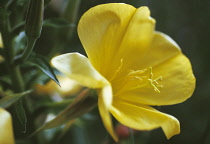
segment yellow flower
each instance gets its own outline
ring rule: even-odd
[[[59,86],[52,80],[51,80],[47,83],[44,85],[37,84],[35,87],[35,92],[40,95],[52,95],[50,96],[57,94],[58,94],[63,97],[66,97],[74,95],[78,93],[82,88],[82,86],[75,81],[70,79],[69,78],[65,76],[60,75],[58,76],[57,77],[60,83],[60,86]]]
[[[96,6],[92,8],[85,13],[80,20],[78,27],[78,34],[88,56],[88,58],[78,53],[70,53],[59,56],[52,59],[52,64],[59,70],[71,78],[77,81],[87,87],[99,89],[98,105],[101,117],[106,128],[113,138],[117,141],[118,139],[113,129],[110,113],[121,123],[134,129],[141,130],[150,130],[161,127],[168,139],[174,135],[180,133],[180,128],[179,121],[174,117],[158,111],[150,106],[170,105],[182,102],[189,98],[193,93],[195,86],[195,80],[189,60],[182,53],[178,45],[168,36],[160,32],[154,30],[155,24],[155,20],[150,17],[150,10],[146,7],[141,7],[137,9],[132,6],[125,4],[119,4],[113,3]]]
[[[0,54],[0,63],[4,61],[4,59]]]
[[[0,34],[0,48],[3,48],[3,45],[1,33]]]
[[[3,44],[1,34],[0,32],[0,48],[3,48]],[[3,60],[4,62],[4,59],[0,54],[0,64]]]
[[[13,133],[12,122],[11,115],[5,110],[1,108],[0,109],[0,144],[14,144],[14,138]]]

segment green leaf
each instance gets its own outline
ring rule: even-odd
[[[15,37],[14,42],[14,47],[15,53],[19,53],[23,51],[26,46],[27,39],[25,33],[26,32],[21,32]]]
[[[76,25],[72,24],[66,20],[61,18],[50,18],[52,19],[48,19],[44,21],[43,26],[53,27],[54,28],[59,28],[72,27],[76,27],[74,26]]]
[[[47,112],[55,114],[57,114],[68,106],[70,106],[68,105],[74,101],[74,98],[69,98],[71,99],[65,99],[61,101],[55,102],[56,101],[52,101],[48,102],[50,101],[45,101],[43,100],[36,105],[35,108],[37,111],[41,110],[43,112]]]
[[[36,39],[40,37],[42,29],[43,22],[44,8],[44,0],[30,0],[29,3],[26,15],[25,28],[25,32],[28,38],[31,38]]]
[[[44,107],[49,108],[56,108],[57,109],[61,107],[62,108],[63,108],[67,106],[71,103],[73,102],[73,98],[69,98],[71,99],[64,99],[63,101],[53,102],[55,101],[51,102],[44,103],[40,106]]]
[[[19,35],[22,31],[23,33],[25,22],[26,21],[22,21],[16,25],[15,26],[11,28],[11,32],[17,35]],[[25,35],[25,32],[24,33]]]
[[[17,123],[19,124],[20,131],[24,133],[26,132],[26,127],[27,119],[24,108],[23,107],[21,98],[24,96],[25,96],[31,93],[33,91],[29,90],[21,93],[15,94],[14,94],[7,96],[3,97],[0,101],[0,107],[5,108],[7,108],[14,104],[15,104],[13,108],[15,112],[14,114],[16,114],[13,116],[18,118],[16,122]]]
[[[48,122],[41,127],[32,134],[32,136],[38,132],[42,130],[53,128],[64,124],[79,117],[93,109],[96,106],[97,102],[97,101],[93,95],[94,95],[90,89],[86,89],[82,91],[79,96],[77,96],[75,100],[65,109],[60,113],[52,120]]]
[[[22,97],[27,95],[31,93],[33,91],[29,90],[21,93],[15,94],[14,94],[7,96],[3,97],[0,101],[0,107],[4,108],[8,108],[9,107],[16,102],[22,98]]]
[[[33,56],[35,57],[31,59],[27,62],[30,64],[37,67],[43,71],[43,72],[53,80],[60,86],[60,84],[55,74],[53,69],[48,62],[46,58],[40,55],[35,54],[37,55]]]
[[[13,0],[0,0],[0,4],[2,8],[3,7],[7,8],[8,6],[9,5],[10,5]]]
[[[11,12],[1,7],[0,8],[0,20],[1,18],[0,25],[0,30],[2,33],[3,29],[2,30],[3,26],[7,21],[5,21],[5,18],[9,16],[10,13]],[[4,20],[3,21],[3,19],[4,19]]]
[[[18,6],[22,6],[28,1],[24,0],[17,0],[16,3]]]
[[[21,99],[18,101],[17,102],[15,105],[15,111],[20,123],[21,127],[21,132],[25,133],[26,131],[26,127],[27,119],[25,111],[23,107],[22,100]]]

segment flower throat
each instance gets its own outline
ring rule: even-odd
[[[137,70],[129,70],[129,71],[124,82],[125,84],[122,89],[125,87],[130,87],[129,91],[130,90],[131,90],[145,87],[149,85],[153,87],[154,91],[160,93],[160,89],[163,88],[163,85],[159,84],[160,81],[162,81],[162,76],[160,76],[154,79],[154,75],[152,69],[152,67],[147,68],[149,69]],[[122,69],[123,63],[123,59],[121,59],[121,61],[120,65],[116,70],[114,74],[110,80],[111,81],[113,80],[120,71]],[[134,85],[135,83],[135,87]],[[137,82],[134,82],[135,81]]]

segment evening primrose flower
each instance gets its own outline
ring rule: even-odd
[[[0,109],[0,144],[14,144],[14,138],[13,133],[12,122],[11,115],[5,110],[1,108]]]
[[[137,130],[150,130],[161,127],[168,139],[180,132],[180,125],[178,120],[174,117],[156,110],[151,106],[170,105],[180,103],[189,98],[193,93],[195,86],[195,80],[190,63],[187,57],[183,55],[178,45],[167,35],[154,30],[155,24],[155,20],[150,17],[150,10],[146,7],[141,7],[137,9],[130,5],[114,3],[99,5],[88,10],[81,18],[78,25],[78,35],[87,54],[88,58],[78,53],[70,53],[59,56],[52,59],[52,65],[72,79],[77,81],[84,86],[98,90],[98,107],[104,124],[107,130],[113,138],[117,141],[118,139],[113,129],[110,112],[121,124]]]
[[[1,33],[0,34],[0,48],[3,48],[3,43]]]
[[[3,48],[3,45],[1,33],[0,34],[0,48]],[[4,59],[0,54],[0,64],[3,60],[4,62]]]
[[[61,97],[65,97],[72,96],[80,92],[83,87],[77,82],[73,80],[68,78],[68,77],[61,75],[57,75],[57,77],[60,83],[60,86],[56,84],[53,80],[51,80],[44,85],[40,85],[40,84],[35,85],[35,92],[39,95],[50,95],[52,96],[57,94],[61,96]]]

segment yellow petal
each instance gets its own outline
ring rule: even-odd
[[[125,60],[124,61],[125,64],[124,69],[134,69],[132,70],[138,69],[142,69],[156,66],[157,65],[166,61],[176,55],[182,52],[181,51],[181,50],[175,41],[167,35],[163,33],[159,32],[154,32],[153,38],[151,41],[150,47],[147,49],[143,55],[139,51],[135,52],[140,55],[141,55],[141,57],[137,55],[138,56],[132,56],[132,59],[129,59],[129,58]],[[139,49],[142,49],[140,46]],[[130,56],[131,57],[132,53]]]
[[[79,23],[78,28],[78,33],[81,41],[86,51],[91,62],[96,69],[107,79],[112,79],[116,71],[121,64],[121,60],[127,61],[128,60],[137,63],[136,60],[137,56],[139,58],[144,56],[153,37],[154,30],[155,20],[150,17],[150,10],[146,7],[141,7],[137,9],[129,5],[125,4],[121,4],[111,3],[97,6],[92,8],[83,15]],[[124,65],[128,64],[125,61]]]
[[[1,33],[0,34],[0,48],[3,48],[3,43]]]
[[[116,141],[118,141],[118,138],[115,132],[114,132],[111,116],[109,110],[111,106],[112,102],[112,90],[110,85],[108,85],[103,88],[102,89],[99,95],[98,104],[100,114],[105,127],[109,133],[113,138]]]
[[[181,51],[181,50],[174,40],[173,42],[173,40],[170,37],[165,34],[159,32],[155,32],[153,38],[151,42],[150,47],[148,47],[146,51],[143,54],[139,51],[143,51],[141,47],[138,48],[141,49],[134,52],[131,48],[131,52],[129,56],[127,51],[126,54],[127,54],[127,58],[123,60],[122,66],[120,71],[116,77],[114,78],[117,79],[119,82],[119,78],[122,81],[128,73],[129,70],[142,70],[146,68],[153,67],[157,65],[166,61],[172,57],[182,52]],[[113,85],[118,87],[119,90],[123,85],[123,83],[119,84],[115,84],[115,81],[113,81]],[[114,89],[115,91],[115,86]]]
[[[174,117],[167,114],[162,113],[148,106],[142,105],[137,105],[125,102],[122,101],[118,99],[113,101],[113,106],[111,110],[111,112],[116,119],[121,123],[126,126],[130,127],[134,129],[141,130],[150,130],[155,129],[161,127],[163,130],[165,134],[168,139],[172,137],[172,136],[180,133],[180,125],[178,120]]]
[[[0,54],[0,63],[4,61],[4,56],[3,58]]]
[[[122,66],[121,74],[118,75],[118,79],[113,81],[112,83],[114,94],[118,93],[117,96],[127,100],[134,101],[138,101],[143,104],[154,105],[166,105],[179,103],[184,101],[191,96],[195,88],[195,79],[193,74],[191,65],[187,57],[182,54],[180,49],[176,43],[168,36],[164,34],[160,33],[156,33],[150,48],[147,53],[142,59],[137,57],[135,61],[125,61],[124,67]],[[154,91],[154,87],[151,86],[147,80],[143,83],[139,80],[127,81],[126,83],[130,83],[130,85],[125,85],[125,82],[128,77],[126,72],[129,70],[138,70],[149,69],[151,66],[153,70],[153,75],[154,79],[155,79],[161,76],[163,80],[158,82],[158,84],[164,86],[160,89],[159,87],[160,93]],[[142,76],[148,76],[148,72],[145,72]],[[133,88],[131,87],[138,86],[139,84],[139,88]],[[145,85],[146,82],[148,85],[140,87],[141,85]]]
[[[111,67],[117,67],[120,61],[113,61],[113,59],[116,55],[123,39],[127,27],[136,10],[137,9],[130,5],[115,3],[111,4],[105,4],[94,7],[87,11],[81,18],[78,25],[78,34],[84,48],[90,60],[93,65],[102,75],[106,77],[107,71],[108,69],[110,75],[115,69]],[[112,63],[112,65],[109,64]]]
[[[60,87],[57,87],[57,91],[60,95],[65,97],[66,96],[71,96],[77,94],[81,91],[83,87],[77,82],[73,80],[68,78],[69,77],[63,76],[59,76],[57,77],[60,83]],[[55,82],[54,83],[55,85]]]
[[[119,79],[123,78],[130,69],[135,69],[147,63],[148,62],[143,60],[147,55],[150,50],[150,49],[154,35],[154,32],[155,20],[150,17],[150,12],[148,8],[146,7],[141,7],[136,10],[136,11],[131,20],[128,26],[124,35],[123,41],[122,41],[120,46],[114,57],[112,57],[111,61],[117,61],[115,62],[123,61],[122,64],[121,70],[119,72],[115,77],[115,79]],[[115,71],[118,68],[114,68]],[[111,71],[107,71],[108,74]],[[119,63],[118,66],[119,68]]]
[[[150,45],[151,41],[153,37],[154,31],[155,21],[154,19],[150,17],[150,12],[148,8],[146,7],[141,7],[137,9],[130,22],[127,28],[122,42],[118,52],[120,57],[126,60],[132,59],[138,57],[143,57],[147,51],[147,50]],[[131,56],[132,54],[132,58]]]
[[[39,95],[51,95],[51,96],[55,94],[61,94],[59,95],[63,97],[70,96],[77,94],[83,87],[77,82],[71,79],[66,76],[62,75],[57,75],[57,77],[60,83],[60,86],[52,80],[51,80],[44,85],[40,85],[40,84],[35,85],[35,92]]]
[[[131,87],[125,88],[123,89],[126,89],[116,96],[129,101],[143,103],[141,104],[152,105],[168,105],[180,103],[184,101],[189,98],[192,94],[195,88],[195,78],[192,72],[191,64],[190,63],[188,59],[182,54],[180,54],[162,63],[155,67],[153,67],[153,75],[154,79],[158,78],[158,77],[162,76],[162,81],[158,81],[158,85],[159,85],[163,86],[159,88],[159,92],[155,91],[153,86],[150,85],[149,81],[145,82],[142,87],[129,90],[130,88]],[[138,83],[141,85],[141,82]]]
[[[11,116],[8,112],[1,108],[0,109],[0,144],[14,144],[14,138],[13,134],[12,121]]]
[[[108,83],[105,78],[98,73],[91,64],[87,57],[84,56],[78,53],[67,53],[69,54],[64,54],[53,58],[51,62],[54,67],[66,75],[70,78],[77,81],[78,82],[82,85],[91,88],[100,88],[102,87]]]
[[[159,32],[155,32],[154,35],[153,39],[151,42],[150,48],[147,51],[144,56],[141,60],[142,62],[140,66],[139,64],[139,67],[144,68],[153,67],[166,61],[176,55],[182,52],[181,51],[181,50],[176,42],[171,38],[167,35],[163,33]]]

